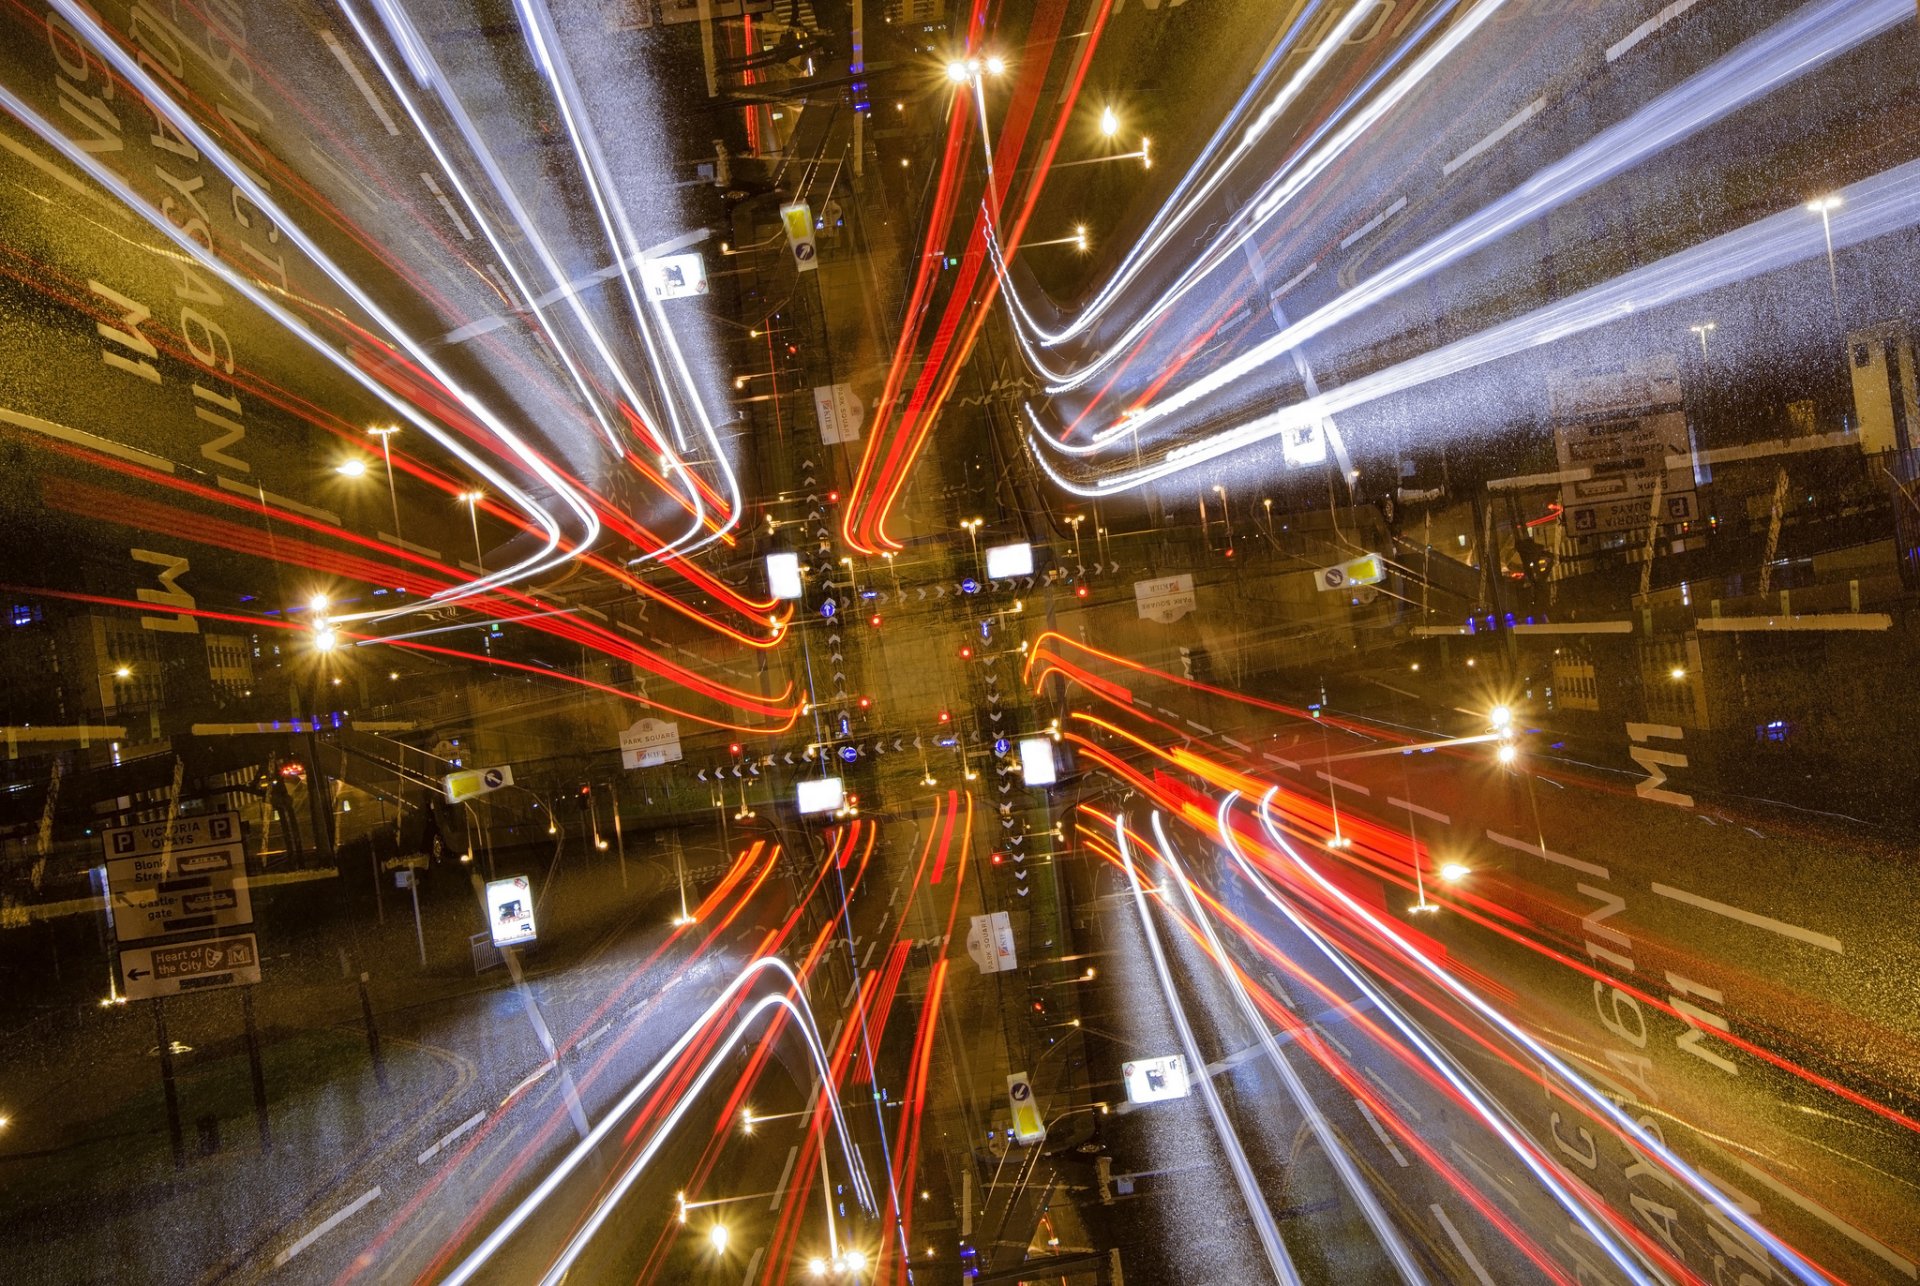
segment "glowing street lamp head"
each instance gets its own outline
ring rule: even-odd
[[[1471,873],[1470,868],[1458,862],[1447,862],[1441,866],[1440,871],[1441,878],[1449,883],[1458,883]]]
[[[460,492],[457,499],[470,505],[475,505],[485,498],[485,492],[478,490]]]
[[[1502,766],[1510,766],[1516,761],[1518,752],[1517,747],[1510,742],[1500,744],[1496,752],[1496,759]]]
[[[726,1251],[729,1240],[729,1231],[726,1225],[716,1222],[708,1229],[708,1241],[713,1251],[717,1254],[722,1254]]]
[[[1512,713],[1509,707],[1503,704],[1493,707],[1489,712],[1488,719],[1492,727],[1497,730],[1503,730],[1509,728],[1512,723]]]
[[[856,1274],[864,1271],[867,1265],[867,1259],[862,1251],[856,1249],[847,1251],[844,1260],[847,1270]]]
[[[1826,214],[1840,207],[1843,203],[1841,198],[1835,194],[1815,199],[1808,203],[1807,209],[1814,213]]]
[[[1086,225],[1076,225],[1075,232],[1075,241],[1076,247],[1080,252],[1085,252],[1089,249],[1088,234]]]
[[[128,665],[123,664],[116,667],[113,673],[116,678],[124,680],[130,678],[132,674],[132,668]]]
[[[965,83],[971,76],[967,63],[963,60],[954,60],[947,63],[946,72],[949,80],[956,84]]]
[[[1109,138],[1116,136],[1120,127],[1120,121],[1111,106],[1106,106],[1101,109],[1100,122],[1100,129],[1103,136]]]
[[[827,1261],[822,1257],[814,1256],[808,1262],[808,1273],[810,1277],[817,1279],[825,1278],[828,1268]]]
[[[996,54],[985,59],[985,69],[989,75],[999,76],[1005,73],[1007,65],[1004,59]]]
[[[316,629],[313,638],[313,645],[316,651],[325,653],[333,651],[336,647],[338,640],[335,630],[324,624]]]
[[[367,472],[367,465],[365,461],[357,457],[353,457],[346,460],[336,466],[336,472],[344,477],[356,478],[364,476]]]

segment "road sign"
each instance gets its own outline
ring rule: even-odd
[[[998,972],[998,965],[994,948],[992,921],[989,915],[973,915],[971,919],[966,945],[969,956],[973,959],[981,974]]]
[[[817,420],[822,442],[829,445],[860,441],[866,407],[862,399],[845,382],[823,386],[815,386],[813,392]]]
[[[1316,574],[1316,587],[1322,591],[1336,591],[1355,587],[1375,584],[1384,578],[1384,562],[1378,554],[1370,553],[1359,558],[1319,570]]]
[[[1020,1143],[1030,1145],[1042,1142],[1046,1137],[1045,1127],[1029,1081],[1025,1072],[1018,1072],[1008,1076],[1008,1087],[1013,1133]]]
[[[808,203],[800,202],[780,206],[780,213],[786,237],[798,271],[807,272],[818,270],[814,237],[814,220]]]
[[[486,794],[515,784],[511,766],[466,770],[449,774],[443,779],[444,793],[449,803],[457,803]]]
[[[240,927],[252,924],[250,896],[243,865],[225,865],[198,875],[178,874],[159,880],[146,879],[158,857],[124,859],[106,864],[111,913],[116,940],[125,943],[185,932]],[[226,850],[211,850],[222,855]]]
[[[163,854],[158,852],[112,859],[106,863],[110,888],[119,891],[147,889],[182,878],[204,876],[227,878],[245,873],[244,847],[237,841],[229,845],[181,849]]]
[[[252,933],[222,937],[210,937],[179,943],[122,949],[119,953],[122,992],[129,1000],[155,999],[190,991],[260,983],[261,979],[257,941]]]
[[[1177,576],[1134,582],[1138,617],[1170,624],[1197,608],[1197,602],[1191,573]]]
[[[1018,742],[1024,784],[1031,786],[1044,786],[1054,784],[1057,779],[1057,767],[1052,738],[1045,736],[1023,738]]]
[[[646,718],[642,718],[622,732],[619,739],[623,765],[629,769],[657,766],[681,760],[682,754],[678,723]]]
[[[489,928],[494,946],[502,948],[533,941],[536,937],[530,882],[526,876],[490,881],[485,889]]]
[[[707,294],[709,287],[703,259],[698,253],[683,253],[644,260],[641,265],[641,273],[649,298],[660,301]]]
[[[171,823],[157,822],[108,829],[102,832],[103,851],[106,857],[116,858],[183,849],[240,843],[241,839],[240,817],[235,811],[176,818]]]
[[[1129,1103],[1145,1103],[1187,1097],[1190,1086],[1185,1063],[1181,1055],[1175,1054],[1155,1058],[1135,1060],[1123,1064],[1123,1078]]]

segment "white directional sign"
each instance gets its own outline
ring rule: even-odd
[[[1134,583],[1139,618],[1169,623],[1179,619],[1196,608],[1197,602],[1191,573]]]
[[[104,854],[111,859],[178,849],[200,848],[214,845],[238,844],[242,838],[238,813],[223,812],[175,819],[172,823],[156,822],[106,829],[102,836]]]
[[[1182,1055],[1175,1054],[1155,1058],[1134,1060],[1123,1064],[1123,1077],[1128,1100],[1133,1103],[1145,1103],[1186,1097],[1191,1087]]]
[[[623,765],[629,769],[657,766],[681,760],[682,754],[678,724],[644,717],[619,734]]]
[[[777,552],[766,556],[766,564],[769,592],[773,597],[784,600],[796,600],[803,597],[804,589],[798,555],[791,552]]]
[[[130,1000],[155,999],[188,991],[254,984],[261,982],[257,941],[252,933],[231,936],[202,938],[182,943],[123,949],[119,954],[122,993]]]
[[[1384,563],[1379,555],[1370,553],[1359,558],[1319,570],[1316,574],[1316,587],[1322,591],[1337,591],[1359,586],[1376,584],[1384,578]]]
[[[457,803],[486,794],[515,784],[511,766],[466,770],[446,775],[443,781],[444,792],[449,803]]]
[[[106,863],[111,915],[117,941],[124,943],[180,933],[250,925],[253,917],[244,863],[222,863],[199,874],[176,873],[165,878],[152,878],[157,855],[145,858],[123,859]],[[209,850],[224,858],[228,850]],[[192,862],[196,855],[188,854],[185,861]]]
[[[702,257],[697,253],[685,253],[644,260],[641,265],[641,273],[649,298],[660,301],[707,294],[708,281]]]

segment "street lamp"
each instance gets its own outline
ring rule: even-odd
[[[961,521],[960,526],[968,532],[975,562],[978,563],[979,555],[977,540],[977,532],[984,522],[982,518],[977,517],[972,519]]]
[[[1084,225],[1075,225],[1073,234],[1069,236],[1034,242],[1022,242],[1017,248],[1021,250],[1071,244],[1083,253],[1089,249],[1088,228]]]
[[[477,504],[485,498],[485,492],[478,490],[460,492],[457,499],[468,505],[475,551],[475,565],[478,570],[484,571],[480,540],[477,528]]]
[[[357,456],[346,459],[336,467],[335,471],[340,475],[351,478],[359,478],[364,476],[367,470],[365,461]]]
[[[401,533],[401,528],[394,477],[392,467],[390,442],[391,436],[400,431],[398,426],[370,427],[368,433],[379,438],[382,448],[394,524],[394,536],[397,544],[405,545]]]
[[[1835,262],[1830,219],[1831,212],[1844,204],[1838,195],[1828,195],[1809,202],[1807,209],[1821,216],[1829,271],[1831,296],[1836,322],[1841,324],[1841,311],[1837,283],[1837,271]]]
[[[1717,327],[1717,323],[1711,321],[1700,324],[1692,325],[1687,328],[1698,337],[1702,349],[1703,365],[1709,361],[1708,337]]]
[[[1119,119],[1111,106],[1102,106],[1100,120],[1100,132],[1104,137],[1111,138],[1117,135],[1120,127]]]

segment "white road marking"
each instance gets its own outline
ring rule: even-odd
[[[1407,201],[1405,197],[1401,196],[1385,209],[1364,224],[1358,229],[1340,242],[1340,248],[1344,250],[1374,231],[1388,219],[1405,208]]]
[[[1251,747],[1245,743],[1229,735],[1221,734],[1221,740],[1225,743],[1245,752],[1251,753]]]
[[[322,40],[342,67],[382,124],[389,136],[397,136],[400,132],[395,122],[385,107],[378,99],[361,71],[351,60],[348,52],[330,30],[322,29],[319,34]]]
[[[418,1164],[426,1164],[430,1159],[444,1150],[456,1140],[479,1125],[485,1118],[485,1112],[476,1112],[420,1154],[417,1159]]]
[[[1643,23],[1625,37],[1606,50],[1606,61],[1610,63],[1616,61],[1638,44],[1694,5],[1699,0],[1675,0]]]
[[[1422,1119],[1421,1115],[1404,1096],[1396,1091],[1376,1072],[1371,1068],[1363,1068],[1363,1072],[1397,1103],[1404,1112],[1415,1121]]]
[[[1269,296],[1270,305],[1276,303],[1318,269],[1319,264],[1316,260],[1286,282],[1273,290]]]
[[[577,1048],[584,1050],[611,1030],[613,1024],[612,1019],[608,1021],[579,1041]]]
[[[1262,752],[1262,757],[1272,763],[1296,771],[1300,769],[1300,765],[1296,762],[1287,759],[1267,752]]]
[[[873,942],[869,944],[861,961],[861,969],[867,968],[873,954],[879,945],[877,935]]]
[[[1496,1286],[1481,1263],[1475,1256],[1441,1206],[1437,1204],[1430,1204],[1430,1209],[1440,1223],[1457,1250],[1465,1260],[1479,1282],[1484,1286]]]
[[[742,1280],[742,1286],[750,1286],[755,1279],[757,1271],[764,1256],[766,1248],[761,1246],[755,1250],[750,1260]]]
[[[1843,945],[1838,939],[1660,883],[1652,883],[1651,890],[1655,894],[1709,911],[1739,922],[1822,948],[1837,954],[1843,954]]]
[[[1357,782],[1335,776],[1324,771],[1317,771],[1316,776],[1321,779],[1339,787],[1347,789],[1363,796],[1370,796],[1370,789]]]
[[[1448,815],[1413,803],[1399,798],[1390,796],[1387,801],[1390,805],[1402,808],[1410,812],[1447,825],[1451,825],[1451,819]]]
[[[1544,95],[1532,101],[1476,143],[1443,165],[1443,175],[1449,176],[1496,145],[1508,135],[1546,108],[1547,101]]]
[[[779,1210],[796,1160],[799,1148],[797,1144],[791,1146],[768,1208],[770,1212]]]
[[[1410,1163],[1385,1130],[1371,1109],[1360,1098],[1353,1098],[1354,1102],[1366,1119],[1372,1129],[1400,1167],[1405,1168],[1409,1167]]]
[[[1870,1235],[1841,1219],[1821,1205],[1736,1156],[1730,1156],[1732,1162],[1757,1181],[1833,1228],[1893,1266],[1910,1278],[1920,1277],[1920,1267]],[[1702,1165],[1699,1171],[1717,1186],[1730,1192],[1738,1192],[1731,1185]]]
[[[351,1203],[328,1218],[274,1258],[274,1264],[276,1268],[284,1265],[346,1219],[380,1197],[383,1189],[376,1185]]]
[[[1487,829],[1486,834],[1487,838],[1498,844],[1577,870],[1603,880],[1610,879],[1610,875],[1606,867],[1556,853],[1533,844]]]
[[[1191,727],[1205,735],[1214,735],[1214,730],[1190,718],[1183,720]]]
[[[1317,1021],[1313,1024],[1321,1036],[1338,1049],[1348,1058],[1352,1059],[1352,1053],[1329,1029],[1324,1023]]]
[[[465,240],[472,241],[474,237],[472,232],[434,179],[430,172],[422,171],[420,177]]]

